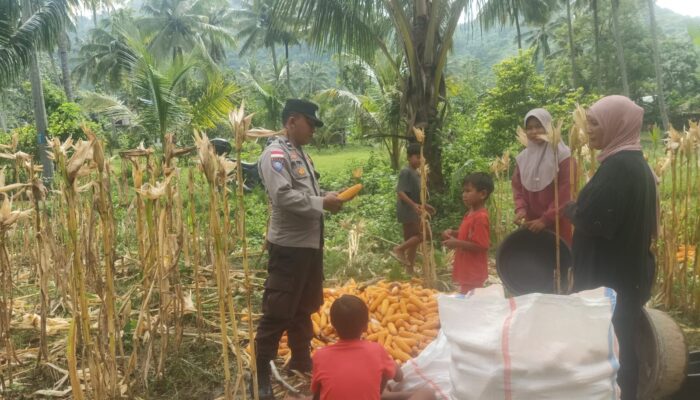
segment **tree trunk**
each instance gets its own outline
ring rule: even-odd
[[[61,69],[62,82],[64,89],[68,102],[73,102],[74,98],[73,93],[70,71],[68,63],[68,52],[69,40],[68,36],[66,32],[62,32],[59,36],[58,41],[59,57]]]
[[[570,0],[566,0],[567,18],[568,31],[569,51],[569,56],[571,65],[572,73],[571,78],[572,88],[578,88],[578,72],[576,66],[575,60],[574,45],[573,28],[572,24],[571,7]]]
[[[626,64],[621,35],[619,29],[619,0],[612,0],[612,12],[613,16],[612,21],[613,32],[616,48],[618,61],[621,74],[623,93],[625,96],[629,97],[630,93],[629,85],[628,81]]]
[[[669,120],[666,106],[662,72],[660,61],[660,56],[658,42],[658,32],[655,15],[655,0],[648,0],[650,19],[650,24],[654,65],[655,69],[657,92],[657,101],[664,131],[668,131],[669,127]]]
[[[518,9],[514,7],[513,10],[516,27],[517,36],[518,48],[520,50],[522,49],[521,34],[520,24],[518,15],[519,11]]]
[[[270,48],[272,57],[273,65],[275,76],[274,78],[276,83],[279,81],[279,75],[280,71],[278,65],[277,57],[275,47],[273,44]]]
[[[0,133],[5,134],[7,131],[7,124],[5,115],[4,100],[4,95],[3,90],[0,90]]]
[[[398,171],[400,166],[400,141],[398,136],[394,135],[391,139],[391,148],[390,157],[391,167],[394,172]],[[398,134],[398,125],[396,131]]]
[[[43,179],[49,185],[53,177],[53,163],[48,154],[49,147],[47,138],[48,134],[47,129],[48,124],[45,105],[41,78],[37,62],[36,51],[32,51],[29,73],[32,92],[32,99],[33,103],[39,156],[43,169]],[[23,21],[26,21],[32,14],[31,0],[22,0],[23,9],[22,16]]]
[[[290,93],[292,92],[290,78],[290,70],[289,57],[288,40],[285,39],[284,43],[285,51],[286,72],[286,82]]]
[[[93,3],[91,9],[92,7],[92,14],[93,24],[96,29],[97,27],[97,10],[96,5],[97,4]]]
[[[417,1],[420,6],[416,8],[416,15],[414,19],[411,34],[416,57],[421,70],[419,76],[411,77],[407,86],[406,101],[408,118],[407,131],[408,137],[413,136],[412,127],[423,128],[425,132],[424,155],[429,166],[429,174],[428,181],[431,188],[439,191],[443,189],[445,185],[441,162],[441,150],[439,134],[440,131],[437,104],[441,87],[434,87],[434,81],[436,74],[436,66],[432,61],[428,62],[425,59],[425,42],[427,35],[429,16],[427,2]],[[433,52],[437,52],[440,47],[439,38],[435,43]]]
[[[596,88],[601,91],[602,85],[602,80],[600,62],[600,52],[599,48],[600,32],[600,26],[598,9],[597,0],[591,0],[591,7],[593,12],[594,34],[595,56],[595,69],[594,69],[596,77]]]

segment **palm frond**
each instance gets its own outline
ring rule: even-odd
[[[81,96],[80,105],[87,111],[103,115],[115,121],[120,120],[128,120],[131,126],[140,126],[140,119],[137,113],[129,108],[120,100],[117,97],[95,92],[82,92],[80,98]]]
[[[215,128],[217,124],[223,120],[234,107],[231,98],[240,89],[232,83],[226,83],[220,76],[219,78],[210,80],[209,84],[204,93],[192,107],[192,116],[191,125],[196,128]]]
[[[63,30],[68,18],[68,12],[70,4],[69,0],[48,0],[24,22],[17,27],[16,22],[20,12],[13,1],[5,1],[0,6],[0,85],[4,85],[16,79],[29,64],[34,51],[51,48],[55,45],[59,33]]]
[[[392,26],[385,11],[383,1],[379,0],[278,0],[274,8],[273,26],[278,26],[286,21],[294,21],[296,29],[308,28],[308,36],[314,46],[336,52],[341,52],[350,49],[368,59],[372,57]]]

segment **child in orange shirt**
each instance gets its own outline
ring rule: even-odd
[[[488,212],[484,205],[486,201],[495,188],[492,178],[486,173],[477,172],[469,175],[464,179],[463,184],[462,200],[469,210],[465,216],[458,230],[448,229],[442,233],[443,245],[448,248],[456,250],[453,266],[452,280],[460,292],[464,294],[475,288],[483,287],[488,275],[487,254],[490,244],[490,237]]]

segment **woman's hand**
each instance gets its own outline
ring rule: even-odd
[[[536,219],[534,220],[525,222],[523,225],[524,226],[529,230],[534,233],[538,233],[545,229],[546,228],[546,224],[540,219]]]
[[[519,226],[523,225],[525,223],[526,215],[525,211],[521,210],[520,210],[518,211],[517,211],[515,216],[514,223],[515,224]]]

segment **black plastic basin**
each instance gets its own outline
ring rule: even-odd
[[[520,229],[510,234],[502,243],[497,250],[496,259],[497,271],[505,287],[514,295],[520,295],[532,293],[555,293],[554,280],[554,275],[556,267],[556,241],[554,233],[548,231],[544,231],[537,234],[524,229]],[[562,291],[566,291],[568,279],[568,272],[572,262],[571,251],[564,241],[560,239],[560,255],[561,285]]]

